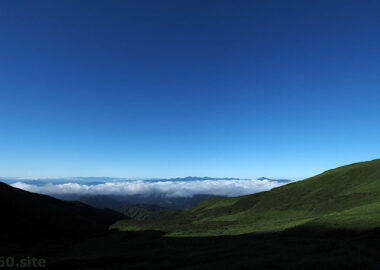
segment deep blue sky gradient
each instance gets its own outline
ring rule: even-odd
[[[222,177],[274,177],[303,178],[340,165],[380,157],[380,1],[221,1],[93,1],[28,1],[2,0],[0,4],[0,175],[27,177],[103,176],[120,177],[178,177],[190,175]]]

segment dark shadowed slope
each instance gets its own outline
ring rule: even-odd
[[[64,200],[74,201],[79,201],[97,208],[108,208],[116,210],[126,205],[133,204],[156,205],[160,207],[178,210],[183,210],[190,207],[194,206],[201,202],[215,196],[207,194],[196,194],[191,197],[170,197],[163,195],[154,195],[156,194],[149,195],[145,194],[127,195],[115,195],[111,194],[105,195],[93,195],[71,194],[49,194],[52,196],[59,199]]]
[[[305,180],[296,182],[261,193],[246,196],[231,198],[212,198],[203,202],[196,206],[187,210],[182,214],[147,222],[119,222],[114,226],[124,230],[137,230],[143,228],[148,228],[162,230],[170,232],[174,235],[211,235],[236,234],[265,231],[278,231],[301,226],[316,229],[347,229],[362,230],[380,227],[380,159],[367,162],[357,163],[331,170]]]
[[[180,212],[177,210],[161,207],[156,205],[142,204],[128,204],[130,205],[125,205],[116,210],[128,217],[138,220],[144,220],[161,217]]]
[[[125,217],[119,213],[109,210],[101,210],[91,207],[79,202],[66,202],[44,195],[36,194],[15,188],[0,182],[0,202],[1,220],[0,225],[2,241],[9,239],[15,242],[25,240],[36,239],[40,240],[44,239],[75,238],[80,238],[92,235],[107,230],[109,225],[116,221]]]

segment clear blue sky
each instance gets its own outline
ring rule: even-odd
[[[261,176],[303,178],[340,165],[380,157],[380,1],[221,1],[108,1],[30,1],[2,0],[0,4],[0,175],[27,177],[95,176],[144,177],[172,177],[194,175],[249,177]]]

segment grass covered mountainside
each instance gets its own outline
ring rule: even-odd
[[[330,170],[305,180],[288,184],[265,192],[239,197],[229,198],[223,197],[211,198],[181,213],[157,219],[139,222],[131,220],[119,221],[111,227],[122,230],[144,230],[148,229],[161,230],[175,236],[182,236],[232,235],[255,232],[262,232],[279,231],[292,228],[298,228],[318,230],[333,229],[365,230],[380,227],[380,159],[367,162],[357,163]]]

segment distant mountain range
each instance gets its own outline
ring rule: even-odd
[[[271,188],[291,182],[290,180],[284,179],[272,179],[265,177],[251,180],[247,179],[200,177],[189,176],[184,178],[137,180],[114,178],[79,177],[64,179],[14,179],[6,178],[0,179],[1,180],[15,187],[33,192],[50,195],[63,200],[77,200],[101,209],[106,208],[117,209],[128,204],[144,204],[155,205],[166,208],[182,210],[195,205],[205,199],[215,196],[235,196],[249,194],[267,190]]]
[[[222,178],[214,177],[204,177],[186,176],[188,177],[168,178],[148,178],[144,179],[136,178],[122,178],[100,177],[83,177],[61,178],[46,178],[42,179],[20,178],[0,178],[0,182],[3,182],[9,184],[13,184],[19,182],[21,182],[32,185],[41,186],[45,185],[47,183],[61,184],[70,183],[75,183],[89,185],[94,185],[101,184],[109,182],[132,181],[141,180],[145,181],[158,182],[166,182],[170,181],[174,182],[185,181],[199,181],[210,180],[214,181],[221,180],[250,180],[248,179],[237,178],[227,177],[220,177]],[[274,179],[266,177],[261,177],[256,180],[266,180],[280,182],[292,182],[291,180],[285,179]]]
[[[287,183],[294,182],[294,181],[287,179],[274,179],[266,177],[259,177],[261,178],[256,179],[261,181],[265,180],[279,182],[283,183]]]

